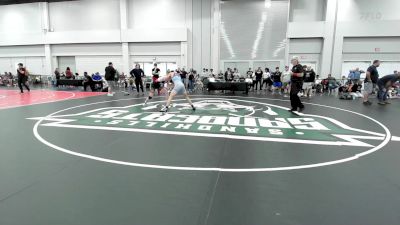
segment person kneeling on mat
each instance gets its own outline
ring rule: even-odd
[[[193,104],[187,93],[185,86],[182,81],[180,74],[176,72],[172,71],[167,76],[157,79],[157,83],[158,81],[160,83],[165,81],[166,82],[171,81],[174,83],[174,87],[170,94],[166,104],[166,106],[161,109],[161,112],[168,112],[169,109],[172,101],[176,95],[181,94],[183,94],[191,106],[193,110],[197,110],[196,109]]]

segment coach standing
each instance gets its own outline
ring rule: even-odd
[[[364,83],[364,99],[363,104],[365,105],[369,105],[373,104],[369,101],[369,95],[371,95],[372,94],[374,90],[374,85],[375,87],[379,79],[379,74],[377,69],[380,65],[380,61],[378,60],[374,60],[373,65],[370,66],[367,71],[366,76]]]
[[[299,61],[298,57],[293,57],[291,61],[293,67],[291,71],[291,84],[290,93],[291,109],[288,111],[292,112],[296,111],[301,112],[304,110],[304,106],[301,101],[299,96],[298,95],[302,88],[303,82],[303,78],[304,74],[303,67],[299,62]]]
[[[139,64],[136,64],[134,69],[130,72],[131,76],[134,77],[135,81],[135,83],[137,90],[138,95],[140,89],[144,95],[143,81],[142,78],[145,77],[144,71],[141,69]]]

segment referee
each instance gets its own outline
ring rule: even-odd
[[[291,84],[290,93],[291,109],[288,111],[293,112],[295,111],[302,112],[305,108],[301,101],[299,96],[298,95],[302,88],[303,84],[303,80],[304,72],[303,67],[299,62],[299,61],[298,57],[293,57],[291,61],[291,62],[293,66],[291,72]]]

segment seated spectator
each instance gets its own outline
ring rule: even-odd
[[[321,80],[319,75],[316,75],[315,84],[316,93],[322,93],[323,91],[322,78]]]
[[[65,73],[66,80],[67,79],[72,79],[73,78],[73,74],[70,68],[68,66]]]
[[[61,75],[58,68],[56,68],[54,73],[56,81],[56,87],[58,87],[59,80],[61,79]]]
[[[329,92],[329,94],[333,94],[331,93],[336,90],[338,87],[338,83],[334,77],[331,76],[333,75],[329,74],[327,80],[327,84]]]
[[[95,85],[91,76],[89,76],[87,72],[84,72],[84,79],[83,83],[84,87],[84,91],[86,91],[88,86],[91,88],[92,92],[96,91],[95,90]]]
[[[102,79],[102,78],[99,72],[96,73],[92,75],[92,79],[95,81],[101,81]]]

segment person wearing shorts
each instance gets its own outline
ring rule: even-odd
[[[152,80],[152,81],[150,85],[150,92],[148,97],[145,102],[145,106],[147,104],[149,100],[151,100],[154,96],[155,91],[157,90],[159,96],[161,95],[163,88],[164,90],[164,85],[156,80],[160,79],[159,78],[160,73],[160,69],[157,66],[157,64],[154,64],[154,68],[152,70],[152,75],[153,73]]]
[[[315,83],[315,79],[316,75],[312,68],[309,65],[306,69],[306,70],[304,73],[304,79],[303,88],[304,92],[308,99],[310,99],[312,94],[312,90]]]
[[[279,67],[276,67],[276,70],[273,74],[272,72],[271,78],[273,82],[273,88],[274,86],[273,93],[274,91],[274,94],[277,89],[279,94],[281,93],[282,84],[281,80],[282,74],[279,69]]]
[[[369,101],[369,95],[371,95],[379,79],[379,74],[377,69],[380,65],[380,61],[379,60],[375,60],[373,63],[368,69],[366,73],[366,77],[364,81],[364,97],[363,104],[365,105],[369,105],[373,104]]]
[[[288,94],[289,92],[290,84],[291,74],[289,66],[285,66],[285,70],[282,74],[281,80],[282,82],[282,87],[285,94]]]
[[[192,108],[193,111],[197,110],[196,109],[193,104],[187,93],[184,83],[183,83],[179,73],[176,71],[177,72],[171,71],[167,76],[157,79],[157,82],[163,82],[163,81],[167,82],[171,81],[174,83],[174,87],[171,92],[168,98],[166,105],[160,111],[165,113],[168,112],[172,101],[176,95],[184,95],[186,99],[189,103]]]

